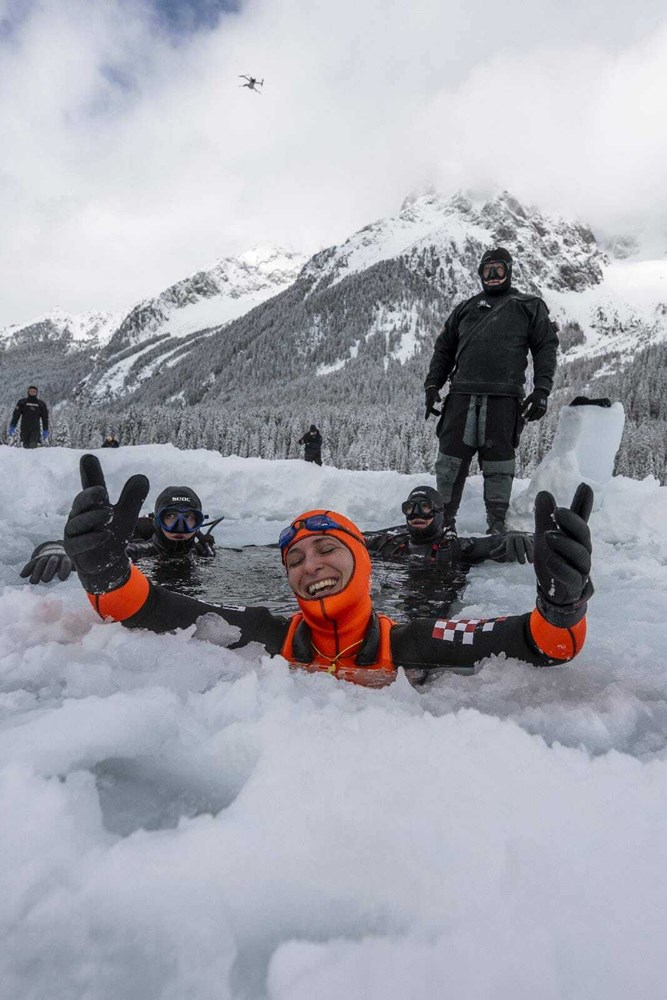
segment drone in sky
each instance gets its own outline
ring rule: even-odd
[[[252,76],[242,74],[240,77],[248,82],[245,83],[239,86],[244,87],[249,89],[259,94],[262,92],[258,88],[263,87],[264,82],[263,78],[261,81],[256,78]]]

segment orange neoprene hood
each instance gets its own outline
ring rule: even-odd
[[[283,553],[284,558],[293,544],[306,537],[320,535],[334,537],[348,548],[354,558],[354,566],[351,578],[340,592],[329,597],[310,599],[296,598],[303,616],[312,631],[314,646],[327,655],[335,656],[349,646],[362,641],[373,610],[370,595],[371,563],[365,541],[358,527],[349,519],[335,511],[319,509],[304,512],[292,522],[296,527],[302,521],[315,515],[326,515],[341,525],[342,530],[311,531],[301,526]]]

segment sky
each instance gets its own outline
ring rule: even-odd
[[[545,211],[582,218],[600,234],[650,233],[656,253],[667,251],[667,13],[661,0],[560,2],[506,0],[494,6],[480,0],[422,0],[414,6],[388,0],[165,0],[0,0],[0,326],[27,321],[56,306],[69,311],[122,310],[219,258],[267,240],[306,252],[340,241],[375,218],[396,212],[407,194],[431,184],[446,195],[463,188],[485,193],[502,188]],[[241,87],[244,72],[266,79],[261,96]]]

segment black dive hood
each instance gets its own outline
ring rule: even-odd
[[[415,528],[410,521],[406,516],[406,523],[410,537],[415,543],[422,543],[427,542],[439,536],[444,526],[444,504],[441,494],[434,488],[427,486],[420,486],[413,489],[408,496],[407,501],[415,501],[421,499],[429,501],[434,506],[434,516],[432,522],[425,528]]]
[[[190,507],[194,510],[203,510],[202,502],[193,489],[185,486],[169,486],[160,493],[155,501],[154,512],[156,518],[160,512],[170,507]],[[196,541],[196,533],[190,539],[180,540],[168,539],[164,534],[162,529],[156,520],[154,526],[154,540],[157,547],[169,555],[187,555]]]
[[[511,286],[512,278],[512,257],[508,250],[501,247],[483,253],[478,269],[478,273],[485,293],[490,296],[495,296],[500,295],[508,291]],[[505,278],[501,284],[493,286],[487,285],[482,276],[482,272],[484,265],[491,262],[501,262],[505,264],[507,268],[507,273]]]

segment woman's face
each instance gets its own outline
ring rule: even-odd
[[[350,550],[334,536],[327,534],[308,536],[294,543],[288,550],[285,561],[289,585],[295,594],[302,599],[319,599],[336,594],[343,590],[351,578],[354,568],[354,559]]]

